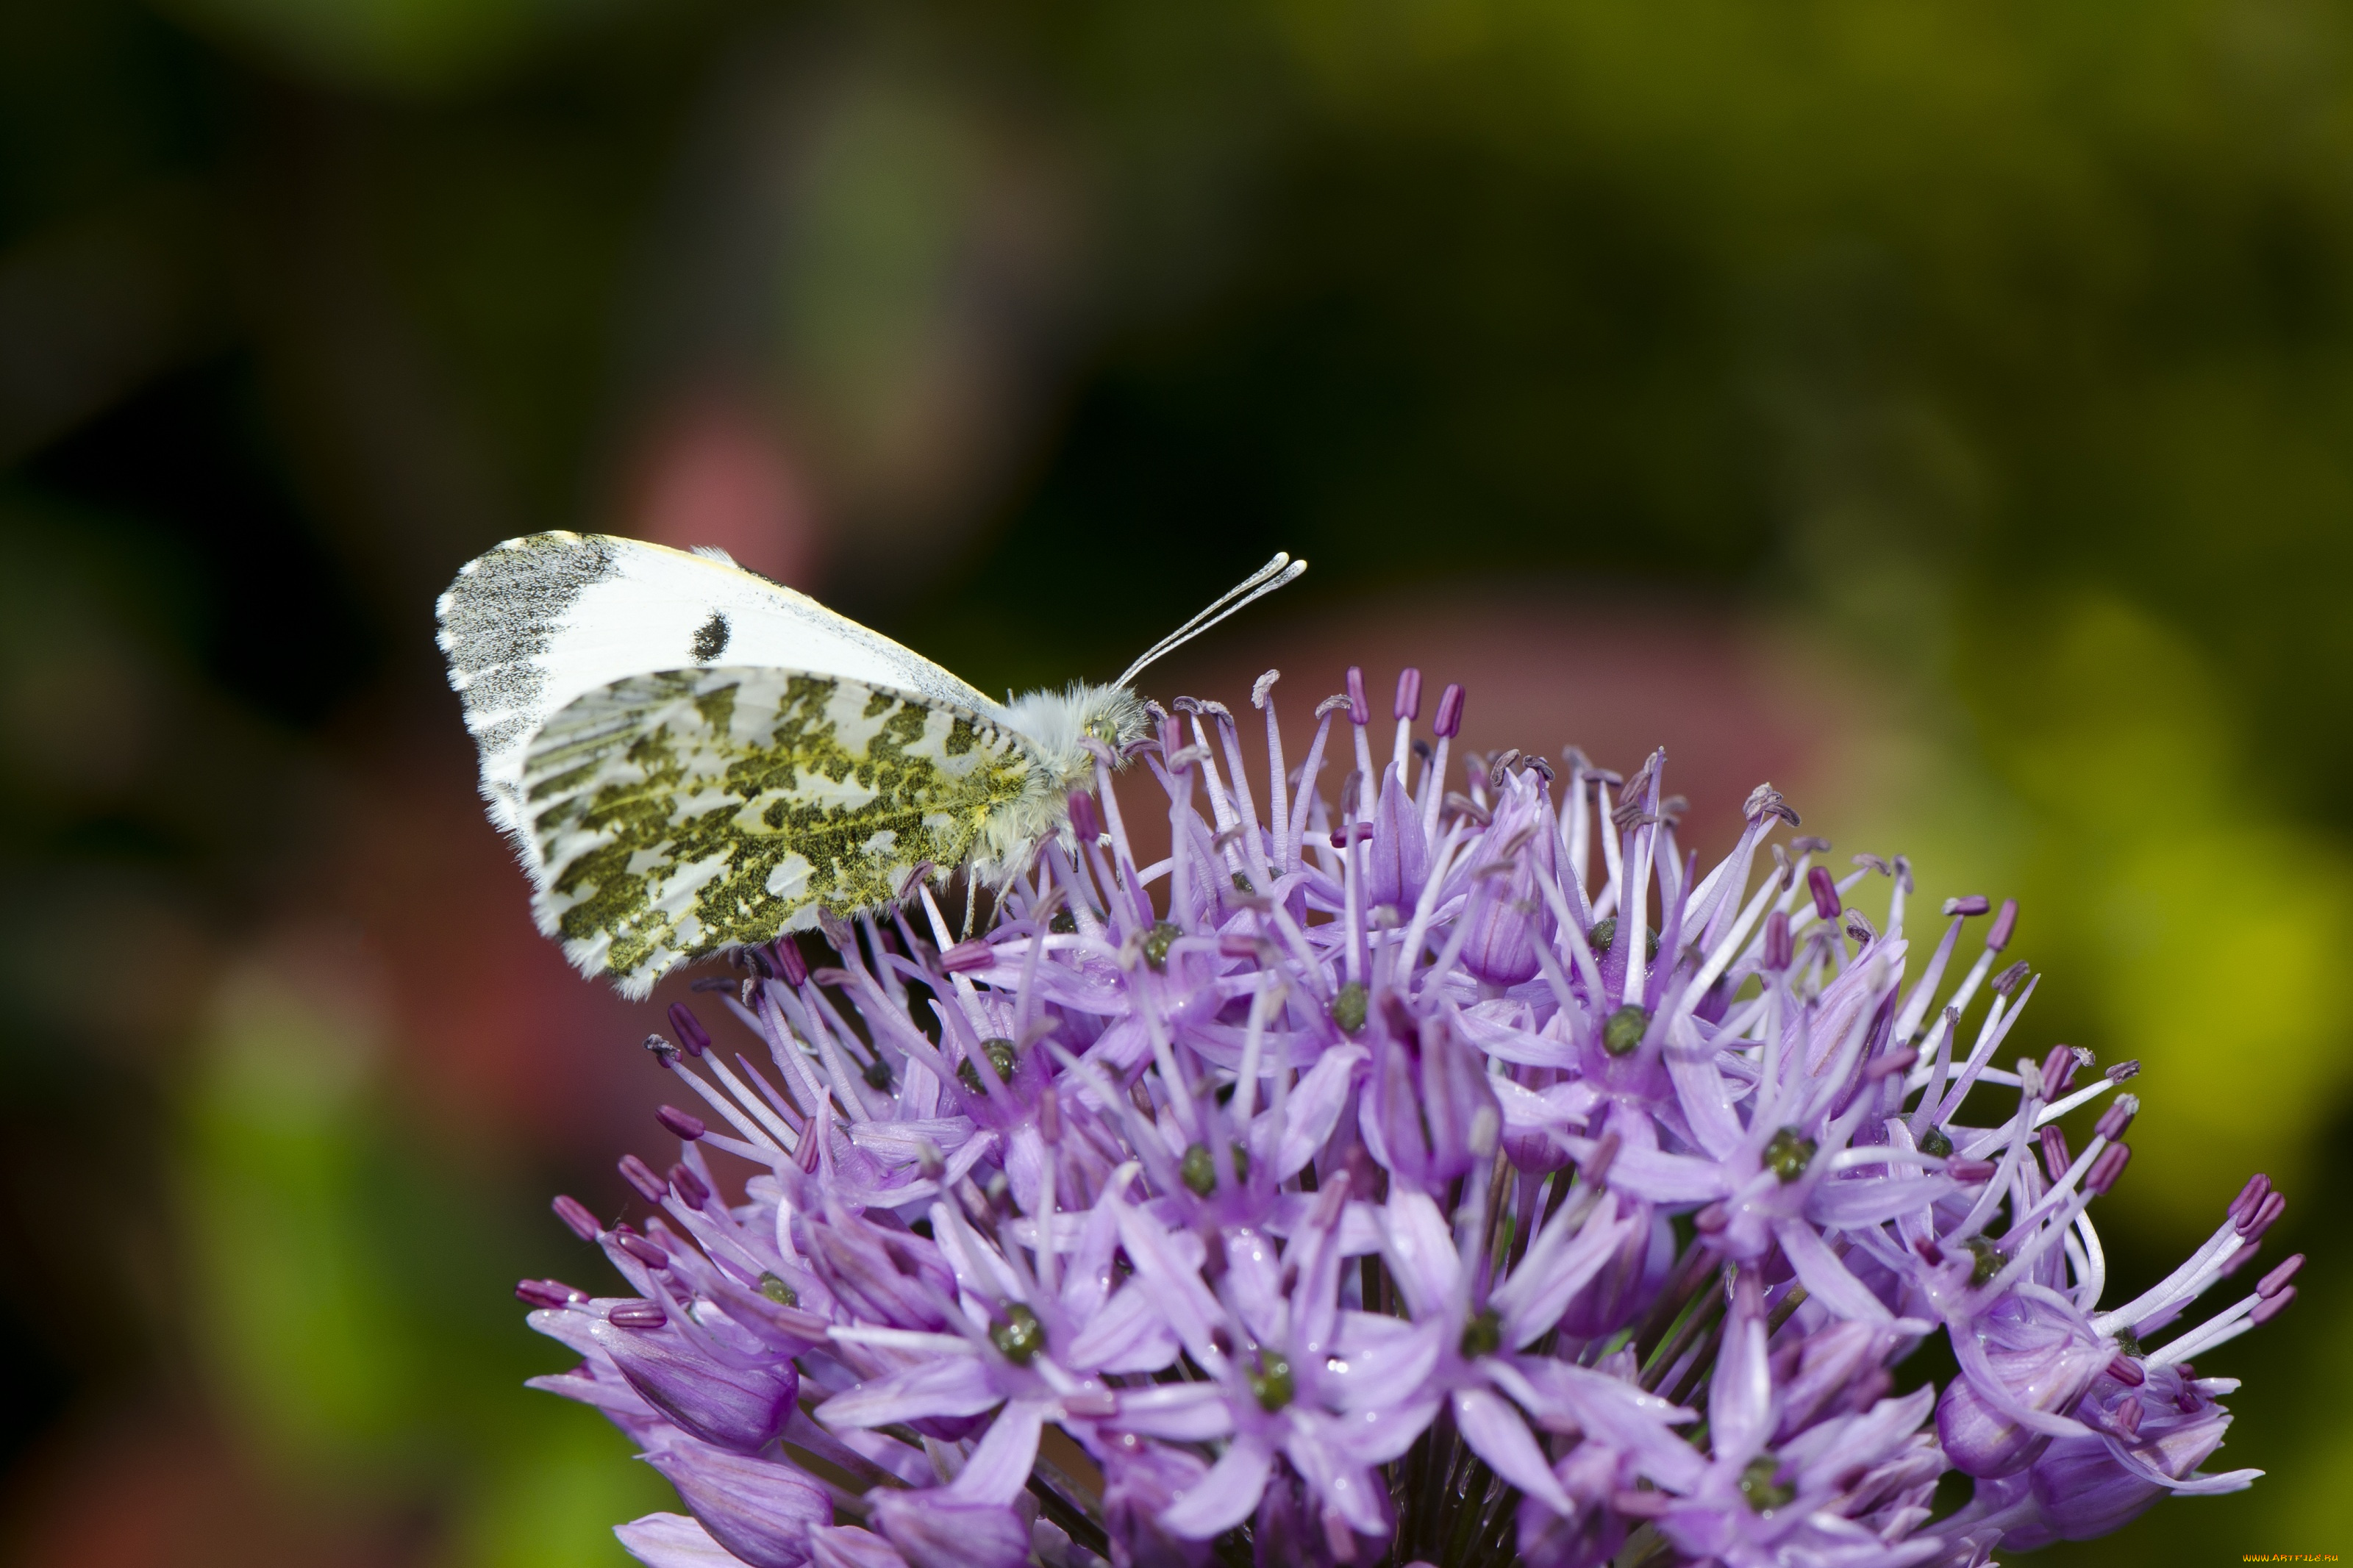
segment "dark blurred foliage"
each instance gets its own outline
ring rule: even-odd
[[[557,1186],[618,1210],[611,1164],[660,1091],[632,1047],[650,1019],[572,976],[529,929],[518,875],[473,806],[470,760],[430,647],[430,600],[460,561],[506,534],[575,525],[727,546],[993,686],[1104,674],[1277,546],[1314,560],[1310,579],[1166,672],[1231,684],[1278,654],[1310,700],[1351,657],[1469,679],[1483,743],[1674,746],[1704,804],[1771,771],[1841,843],[1912,851],[1929,891],[2021,894],[2042,1034],[2148,1061],[2146,1132],[2110,1230],[2126,1282],[2165,1268],[2261,1163],[2292,1192],[2288,1243],[2319,1247],[2304,1305],[2214,1364],[2250,1378],[2227,1458],[2276,1472],[2247,1497],[2181,1503],[2071,1562],[2339,1549],[2351,1524],[2342,1258],[2324,1219],[2351,1197],[2337,952],[2352,910],[2353,617],[2353,11],[2317,0],[1793,5],[1117,0],[768,6],[696,0],[0,0],[0,1237],[18,1263],[0,1393],[17,1555],[51,1563],[618,1562],[606,1528],[659,1494],[591,1418],[514,1386],[554,1363],[502,1294],[515,1275],[591,1271],[539,1208]]]

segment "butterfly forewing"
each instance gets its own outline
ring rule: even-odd
[[[702,666],[765,666],[846,677],[975,713],[988,713],[990,700],[944,668],[804,595],[711,554],[692,554],[622,538],[553,531],[508,541],[469,563],[438,602],[439,642],[480,752],[482,787],[499,826],[525,838],[522,771],[525,753],[543,725],[575,698],[640,672]]]
[[[538,858],[538,918],[584,971],[611,973],[626,994],[639,995],[678,962],[816,925],[820,910],[844,915],[891,903],[919,865],[952,869],[965,858],[987,817],[1037,786],[1038,761],[1013,733],[967,710],[862,681],[765,667],[723,666],[629,676],[577,697],[553,716],[530,742],[522,770],[522,816]]]

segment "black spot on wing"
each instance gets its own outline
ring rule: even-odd
[[[698,662],[707,663],[717,658],[725,651],[731,637],[731,626],[723,614],[714,611],[695,633],[691,647],[692,658]]]

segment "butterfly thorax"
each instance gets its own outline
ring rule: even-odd
[[[1074,683],[1060,691],[1037,690],[1014,699],[1002,711],[1003,719],[1038,765],[1020,798],[994,813],[981,830],[971,858],[972,871],[985,881],[996,881],[1024,865],[1037,846],[1068,830],[1068,794],[1092,784],[1099,758],[1096,744],[1112,753],[1114,766],[1123,765],[1127,749],[1151,732],[1151,711],[1130,688]]]

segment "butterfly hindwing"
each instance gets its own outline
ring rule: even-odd
[[[439,641],[480,753],[482,788],[497,824],[524,841],[523,760],[541,727],[575,699],[632,675],[698,666],[766,666],[847,678],[981,715],[992,713],[991,700],[939,666],[795,591],[736,566],[722,555],[687,552],[617,537],[551,532],[510,540],[468,563],[438,602]]]
[[[723,666],[628,676],[573,699],[531,738],[521,769],[522,814],[537,857],[537,915],[584,972],[609,972],[628,994],[642,995],[661,973],[681,961],[815,925],[820,910],[844,914],[892,902],[916,866],[953,868],[965,858],[989,816],[1039,787],[1039,762],[1014,733],[967,710],[856,679],[758,666]]]

